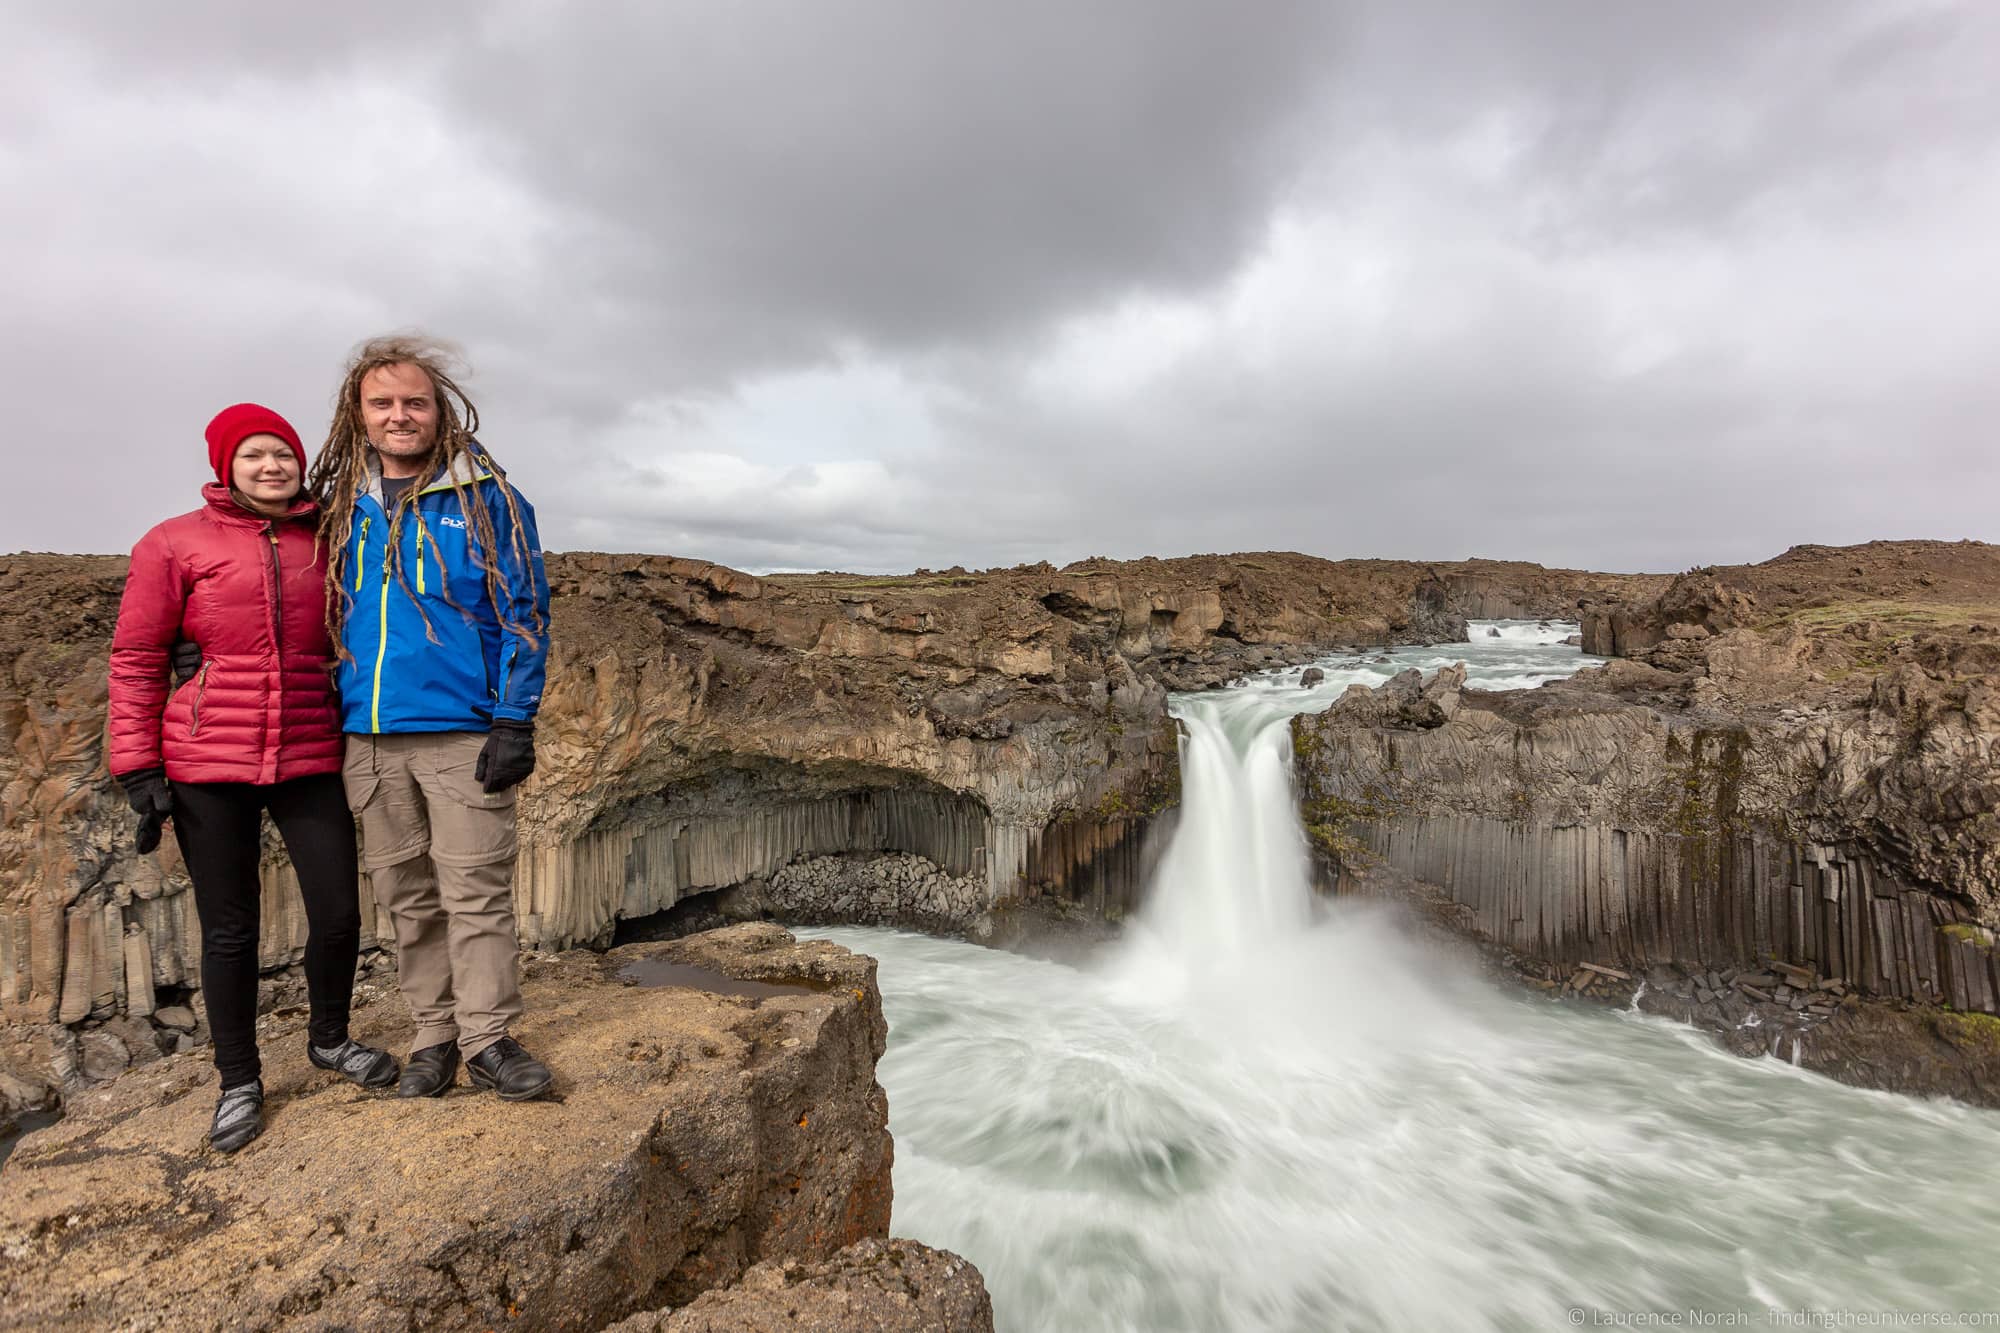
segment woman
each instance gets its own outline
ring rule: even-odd
[[[169,816],[192,880],[202,928],[202,983],[221,1089],[209,1137],[217,1150],[233,1153],[261,1132],[263,1090],[255,1033],[258,973],[261,813],[269,810],[297,873],[310,926],[304,960],[310,1007],[310,1061],[372,1089],[396,1082],[400,1068],[389,1053],[352,1041],[347,1030],[359,935],[355,837],[340,778],[344,740],[330,674],[335,656],[326,631],[324,567],[315,538],[316,504],[300,494],[305,457],[297,432],[281,415],[255,404],[237,404],[219,413],[205,431],[216,482],[203,486],[204,507],[156,525],[134,548],[113,642],[110,673],[110,767],[140,818],[138,850],[152,851]],[[200,665],[169,692],[168,662],[182,640],[198,645]]]

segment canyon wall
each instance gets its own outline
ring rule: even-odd
[[[1536,596],[1556,610],[1620,587],[1635,595],[1652,582],[1480,562],[1325,561],[1284,552],[879,577],[826,574],[758,578],[695,560],[588,554],[550,557],[555,603],[551,672],[537,733],[537,772],[522,789],[516,897],[524,945],[545,950],[609,940],[617,922],[660,912],[689,896],[754,882],[826,895],[828,857],[916,856],[951,883],[949,919],[980,929],[987,908],[1047,900],[1110,916],[1134,900],[1150,825],[1179,799],[1175,731],[1165,712],[1166,689],[1199,687],[1335,647],[1462,637],[1466,603]],[[125,567],[118,557],[0,557],[0,1016],[16,1025],[73,1024],[150,1012],[157,1000],[198,985],[199,927],[172,837],[146,858],[132,852],[133,819],[103,768],[106,659]],[[262,958],[269,968],[297,960],[306,927],[288,864],[267,829]],[[363,885],[365,945],[392,938]],[[55,1064],[72,1069],[81,1057],[57,1034]],[[776,883],[788,866],[808,861],[821,869]],[[981,911],[965,911],[966,884],[978,885]]]
[[[1461,669],[1349,692],[1332,709],[1293,724],[1303,811],[1328,886],[1358,893],[1403,881],[1432,896],[1450,924],[1585,990],[1612,970],[1687,989],[1688,1007],[1757,1027],[1742,1001],[1776,1002],[1788,1023],[1807,1030],[1851,996],[1991,1015],[2000,1003],[2000,552],[1978,544],[1905,542],[1854,548],[1799,548],[1763,566],[1691,571],[1651,599],[1588,607],[1588,646],[1628,655],[1533,691],[1492,694],[1464,688]]]

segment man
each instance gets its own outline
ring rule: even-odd
[[[398,1088],[404,1097],[439,1096],[453,1085],[462,1056],[472,1083],[514,1101],[545,1095],[551,1073],[508,1033],[522,1015],[512,894],[516,787],[534,768],[533,727],[545,673],[549,595],[532,509],[476,441],[477,411],[449,375],[443,346],[413,337],[385,337],[361,345],[349,365],[328,439],[315,464],[311,485],[322,506],[321,535],[330,560],[329,622],[340,645],[339,685],[346,736],[343,777],[349,803],[361,819],[365,866],[398,936],[400,982],[417,1031]]]

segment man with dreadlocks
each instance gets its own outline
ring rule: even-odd
[[[339,685],[346,736],[343,774],[349,805],[359,814],[371,884],[396,925],[401,985],[417,1030],[398,1090],[405,1097],[439,1096],[453,1085],[462,1055],[473,1084],[513,1101],[539,1097],[551,1088],[551,1073],[508,1033],[523,1012],[512,896],[516,787],[534,768],[533,729],[545,673],[549,595],[532,509],[476,440],[477,410],[448,373],[443,345],[412,337],[385,337],[362,344],[348,365],[331,430],[311,476],[329,561],[329,623],[340,649]]]

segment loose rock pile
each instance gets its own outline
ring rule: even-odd
[[[1814,1027],[1833,1017],[1849,999],[1851,989],[1843,979],[1819,976],[1813,969],[1769,958],[1756,968],[1702,968],[1688,963],[1653,966],[1641,975],[1590,961],[1571,967],[1522,961],[1517,964],[1528,985],[1547,992],[1611,1004],[1636,1004],[1641,1010],[1691,1024],[1716,1034],[1738,1054],[1790,1053]]]
[[[984,881],[951,874],[921,855],[892,853],[879,855],[828,855],[793,860],[754,893],[756,907],[783,920],[805,923],[884,924],[954,934],[976,930],[987,909]]]
[[[1726,1045],[1742,1054],[1772,1053],[1787,1054],[1798,1049],[1807,1032],[1837,1014],[1851,992],[1844,979],[1818,976],[1812,969],[1769,959],[1757,969],[1696,969],[1690,966],[1650,968],[1638,1007],[1719,1033]]]

